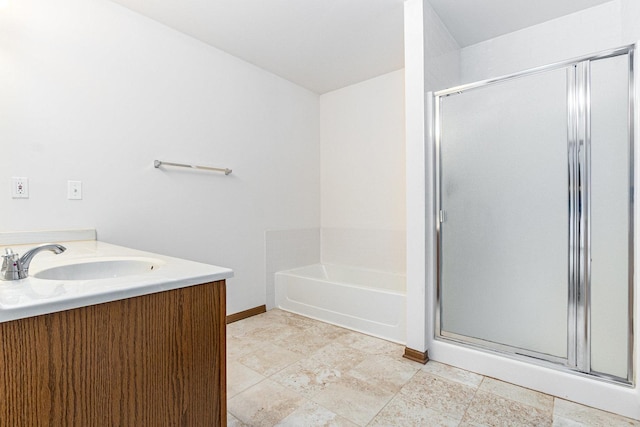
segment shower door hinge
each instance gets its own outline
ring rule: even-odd
[[[444,222],[445,218],[445,214],[444,210],[440,210],[439,213],[439,222],[442,223]]]

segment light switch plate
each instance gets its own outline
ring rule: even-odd
[[[68,199],[71,200],[81,200],[82,198],[82,182],[80,181],[68,181]]]

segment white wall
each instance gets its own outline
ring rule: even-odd
[[[460,65],[460,47],[428,2],[426,1],[423,8],[423,14],[424,32],[423,36],[425,64],[424,78],[425,92],[436,91],[460,84],[461,72]]]
[[[19,0],[0,12],[0,231],[96,227],[100,240],[233,268],[236,272],[228,287],[228,313],[265,304],[265,229],[314,228],[319,227],[319,96],[111,2],[102,0]],[[231,175],[171,169],[153,169],[153,159],[229,167],[235,172]],[[31,198],[27,200],[10,199],[10,176],[29,177]],[[66,180],[83,180],[84,200],[66,201]]]
[[[320,227],[306,229],[267,230],[265,234],[266,276],[265,274],[266,292],[266,307],[268,311],[276,306],[275,272],[313,264],[317,264],[321,262],[321,252]]]
[[[616,0],[514,32],[461,49],[460,53],[461,57],[462,83],[468,83],[569,59],[591,53],[633,43],[640,40],[640,3],[636,0]]]
[[[405,143],[404,120],[404,70],[399,70],[325,94],[320,97],[321,172],[321,220],[322,262],[336,263],[388,271],[405,272]]]
[[[459,47],[430,5],[427,0],[405,0],[405,46],[406,140],[407,248],[407,348],[422,352],[428,350],[429,334],[432,330],[433,316],[433,298],[435,274],[435,250],[433,193],[434,189],[432,170],[434,149],[429,138],[431,130],[431,113],[428,92],[448,87],[459,83]]]

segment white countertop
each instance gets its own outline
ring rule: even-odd
[[[233,277],[233,271],[225,268],[151,253],[114,245],[94,240],[55,241],[68,249],[60,255],[47,251],[39,252],[31,262],[28,278],[15,281],[0,281],[0,322],[29,317],[122,299],[226,279]],[[58,266],[95,260],[122,259],[125,258],[151,260],[156,267],[151,271],[127,276],[88,280],[56,280],[40,279],[33,276],[46,269]],[[0,250],[3,255],[6,247],[10,247],[20,255],[38,244],[5,245],[3,241]]]

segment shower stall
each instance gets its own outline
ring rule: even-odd
[[[434,325],[436,340],[476,349],[535,364],[619,384],[633,384],[634,252],[634,45],[433,93],[436,193],[437,282]]]

